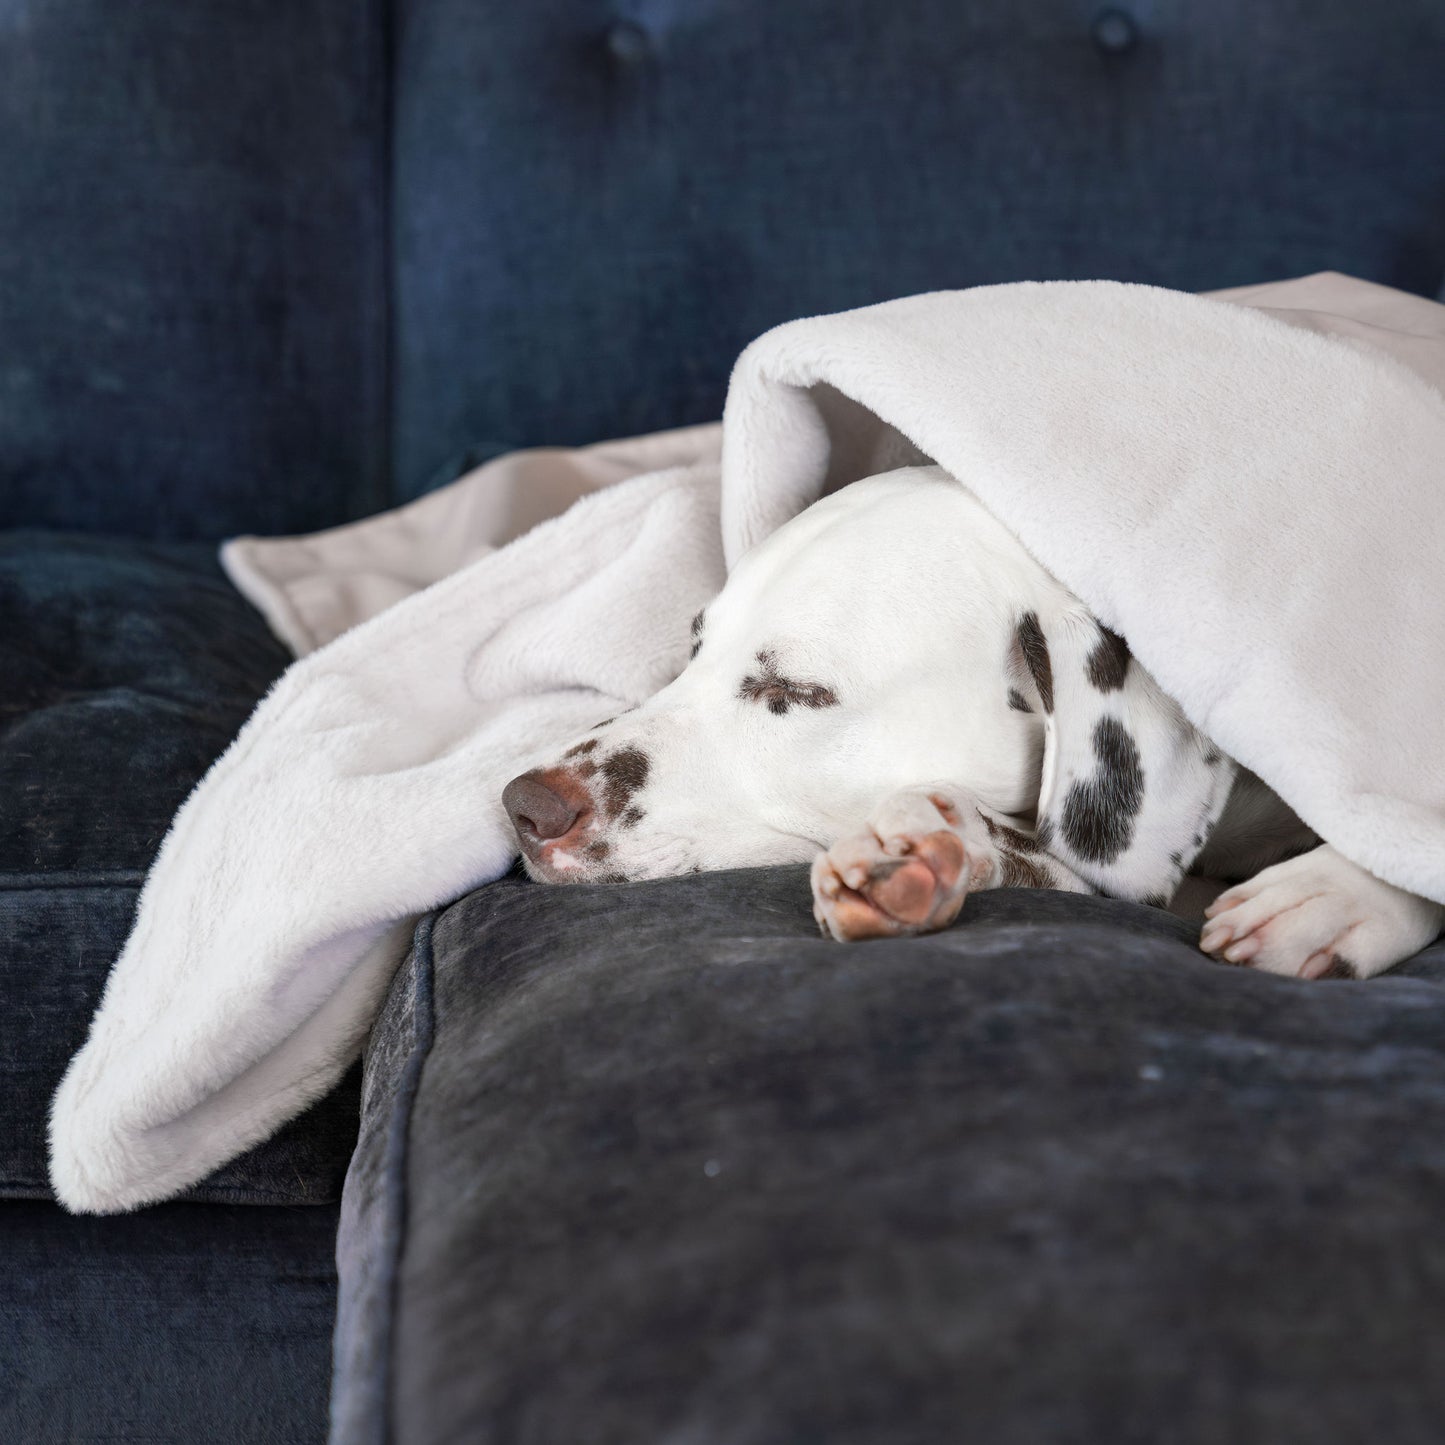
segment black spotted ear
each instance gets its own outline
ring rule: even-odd
[[[1132,657],[1125,639],[1079,609],[1050,615],[1024,613],[1017,624],[1015,655],[1037,692],[1044,718],[1045,742],[1037,831],[1049,850],[1105,894],[1148,902],[1168,901],[1221,813],[1236,771]]]

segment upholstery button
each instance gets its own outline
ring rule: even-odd
[[[613,58],[621,63],[631,65],[639,63],[646,58],[649,48],[648,36],[640,26],[628,21],[618,21],[611,26],[606,35],[606,45]]]
[[[1119,8],[1111,7],[1099,12],[1092,23],[1091,32],[1094,42],[1102,52],[1110,54],[1122,54],[1133,48],[1139,40],[1139,31],[1136,21],[1129,13]]]

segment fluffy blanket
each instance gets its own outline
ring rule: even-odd
[[[929,457],[962,481],[1113,629],[1204,732],[1267,781],[1340,851],[1388,881],[1445,903],[1445,676],[1437,629],[1444,612],[1445,307],[1327,275],[1212,299],[1117,283],[1028,283],[922,296],[780,326],[746,349],[735,369],[722,425],[589,450],[509,459],[389,516],[310,538],[230,543],[228,569],[302,658],[285,674],[180,811],[155,863],[88,1036],[55,1096],[50,1125],[56,1197],[77,1212],[119,1211],[171,1195],[267,1135],[329,1088],[358,1050],[417,915],[505,872],[515,852],[498,796],[509,778],[597,721],[661,688],[686,663],[688,618],[719,589],[729,562],[826,491],[909,458]]]

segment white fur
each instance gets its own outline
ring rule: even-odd
[[[721,534],[734,560],[832,486],[926,454],[960,477],[1054,575],[1121,633],[1193,721],[1272,784],[1342,854],[1403,889],[1445,898],[1445,676],[1433,631],[1445,608],[1436,550],[1445,529],[1445,400],[1421,379],[1367,346],[1306,333],[1238,307],[1113,283],[1063,283],[938,294],[784,326],[748,348],[735,373],[725,419]],[[183,807],[155,864],[87,1040],[57,1093],[51,1117],[52,1181],[68,1208],[104,1213],[171,1195],[274,1129],[331,1085],[359,1045],[411,917],[504,870],[513,848],[497,795],[506,779],[603,715],[655,693],[685,662],[687,618],[722,584],[716,471],[707,466],[622,483],[386,611],[295,665]],[[290,600],[326,585],[326,549],[277,585]]]
[[[699,653],[677,680],[594,735],[608,756],[632,748],[649,759],[644,822],[630,828],[596,813],[579,845],[605,840],[607,854],[579,872],[573,844],[528,865],[535,876],[558,882],[620,874],[637,879],[766,863],[808,860],[893,792],[925,779],[967,776],[981,799],[1004,815],[1033,807],[1042,742],[1042,717],[1007,709],[1002,671],[1019,606],[1057,612],[1073,603],[968,493],[935,467],[884,474],[824,499],[765,540],[736,566],[726,588],[706,608]],[[840,701],[828,707],[793,706],[783,718],[738,695],[744,677],[762,671],[756,655],[766,649],[789,679],[829,685]]]
[[[1137,744],[1151,785],[1133,825],[1139,843],[1117,868],[1097,868],[1094,884],[1120,896],[1171,895],[1183,870],[1170,854],[1195,854],[1199,835],[1223,806],[1233,771],[1204,764],[1207,745],[1141,667],[1131,667],[1126,686],[1103,694],[1087,680],[1086,661],[1100,631],[1076,598],[1049,576],[967,490],[938,467],[909,467],[859,481],[819,501],[770,535],[742,558],[702,617],[698,653],[680,677],[636,709],[577,740],[570,765],[561,749],[545,762],[574,796],[591,795],[585,826],[525,858],[532,876],[557,883],[621,875],[633,880],[768,862],[803,861],[870,818],[885,801],[931,780],[962,787],[997,819],[1028,817],[1096,766],[1092,734],[1100,716],[1119,717]],[[625,750],[647,760],[648,777],[638,799],[646,816],[635,824],[602,805],[605,778],[592,769]],[[1025,612],[1038,618],[1053,652],[1051,706],[1046,710],[1014,653],[1018,621]],[[828,706],[791,705],[781,717],[745,694],[747,679],[764,671],[761,657],[796,686],[826,686]],[[1032,711],[1008,707],[1010,684],[1027,693]]]
[[[911,467],[858,481],[815,503],[748,552],[692,628],[697,653],[681,677],[635,709],[585,733],[520,781],[570,801],[574,816],[561,835],[540,836],[518,819],[528,873],[552,884],[640,878],[810,858],[815,917],[825,935],[843,941],[935,931],[954,922],[969,892],[1013,884],[1107,893],[1167,905],[1201,854],[1221,878],[1259,877],[1223,894],[1200,938],[1206,952],[1282,974],[1370,976],[1408,957],[1440,932],[1442,907],[1375,879],[1317,840],[1262,784],[1212,747],[1134,658],[1121,677],[1093,675],[1090,663],[1103,634],[1094,620],[961,485],[937,467]],[[1129,835],[1113,858],[1078,851],[1068,836],[1066,794],[1080,783],[1097,789],[1096,728],[1117,725],[1107,812]],[[1030,671],[1018,629],[1027,616],[1048,656],[1044,681]],[[1138,797],[1116,791],[1132,752]]]
[[[1209,908],[1200,947],[1228,961],[1290,976],[1318,977],[1344,960],[1352,977],[1367,977],[1384,970],[1428,944],[1441,931],[1441,908],[1371,876],[1327,845],[1272,866],[1221,894]]]

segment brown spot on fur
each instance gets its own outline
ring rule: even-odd
[[[1007,701],[1010,709],[1026,713],[1031,713],[1032,709],[1025,698],[1016,688],[1010,687],[1007,696]]]
[[[1001,852],[1001,887],[1014,887],[1048,888],[1052,886],[1053,881],[1045,868],[1031,858],[1020,856],[1004,848]]]
[[[616,720],[615,716],[605,719],[592,727],[589,731],[596,732],[608,726]]]
[[[642,820],[645,815],[643,811],[635,807],[630,807],[621,817],[619,821],[621,827],[629,829],[633,828]]]
[[[1020,618],[1016,630],[1016,638],[1021,654],[1038,691],[1045,712],[1053,713],[1053,690],[1051,661],[1047,645],[1036,612],[1028,611]]]
[[[1345,980],[1357,980],[1360,976],[1359,970],[1355,964],[1340,954],[1332,954],[1328,968],[1318,977],[1322,979]]]
[[[1127,643],[1123,637],[1099,623],[1100,639],[1087,659],[1087,672],[1091,684],[1103,693],[1123,688],[1131,657]]]
[[[563,757],[569,758],[580,755],[584,755],[593,751],[599,744],[599,740],[595,738],[589,738],[569,748]]]
[[[997,822],[979,809],[979,814],[991,839],[999,843],[1002,848],[1007,848],[1020,853],[1035,853],[1043,850],[1039,840],[1009,826]]]
[[[588,845],[584,851],[586,856],[599,860],[605,858],[610,851],[610,844],[604,839],[598,839]]]
[[[835,706],[839,703],[836,693],[826,685],[815,683],[805,683],[784,677],[778,671],[774,653],[765,649],[755,654],[761,674],[749,674],[742,680],[738,696],[744,700],[764,702],[772,714],[783,715],[795,704],[811,708]]]
[[[581,764],[577,765],[575,770],[578,777],[583,779],[587,779],[598,773],[598,767],[596,763],[590,760],[584,760]]]
[[[650,759],[639,747],[629,745],[612,754],[603,761],[600,767],[604,780],[603,807],[609,817],[615,816],[628,807],[633,795],[645,785],[650,768]]]

